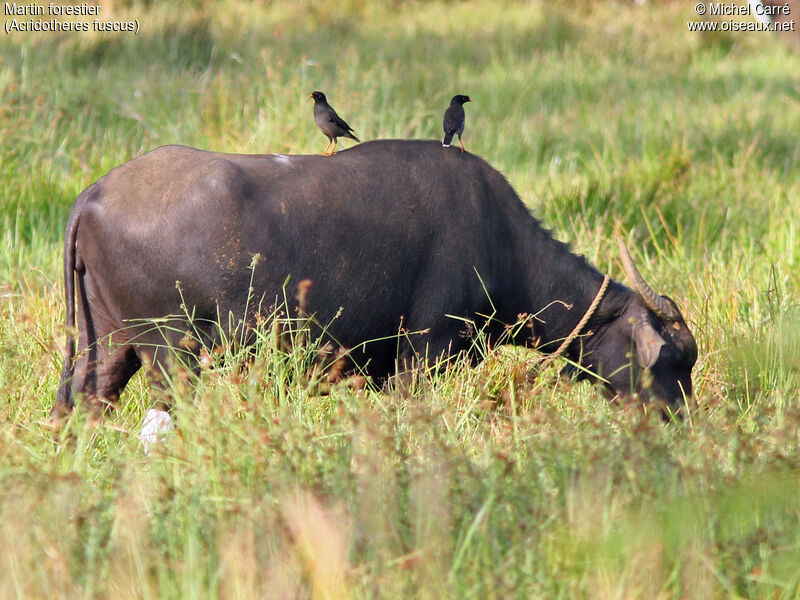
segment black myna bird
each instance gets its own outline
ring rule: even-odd
[[[354,140],[359,143],[361,141],[353,134],[353,130],[344,120],[340,118],[336,112],[328,103],[324,93],[315,90],[309,97],[314,99],[315,103],[314,108],[314,115],[316,124],[321,131],[329,139],[329,143],[323,154],[330,156],[335,152],[337,137],[346,137]]]
[[[465,124],[465,112],[463,106],[464,103],[472,101],[467,95],[457,95],[452,98],[450,105],[445,112],[443,121],[444,137],[442,143],[443,147],[449,147],[454,135],[458,135],[460,145],[463,153],[466,150],[461,139]]]

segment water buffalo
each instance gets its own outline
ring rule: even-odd
[[[340,346],[352,349],[352,360],[376,379],[392,375],[401,365],[453,355],[471,346],[464,318],[483,324],[490,339],[531,345],[551,354],[575,329],[595,298],[600,298],[588,321],[562,352],[613,393],[660,401],[677,408],[691,392],[691,371],[697,355],[696,343],[673,300],[656,294],[642,279],[623,246],[623,262],[636,292],[612,280],[598,296],[605,276],[540,226],[501,174],[476,155],[442,147],[438,141],[387,140],[365,143],[330,157],[222,154],[180,146],[161,147],[115,168],[81,193],[75,201],[66,228],[64,267],[68,331],[74,329],[77,303],[77,348],[70,333],[53,417],[65,414],[79,395],[96,406],[115,401],[132,375],[144,364],[163,364],[166,344],[177,346],[187,327],[149,328],[144,320],[191,312],[205,342],[214,344],[219,329],[204,324],[223,316],[252,322],[254,309],[284,298],[286,282],[310,281],[306,308]],[[536,315],[509,337],[506,325],[517,322],[521,315]],[[396,336],[400,327],[416,335]]]

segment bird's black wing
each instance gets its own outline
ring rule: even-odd
[[[465,123],[465,114],[463,110],[460,106],[450,106],[445,112],[443,122],[443,127],[445,134],[450,134],[451,136],[457,132]]]
[[[354,130],[340,117],[333,111],[329,116],[329,121],[338,127],[342,128],[345,132]]]

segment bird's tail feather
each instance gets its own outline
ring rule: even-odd
[[[443,147],[449,147],[452,140],[454,136],[454,133],[445,133],[442,143]]]

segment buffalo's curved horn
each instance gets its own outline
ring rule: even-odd
[[[675,309],[667,301],[654,291],[650,285],[646,282],[635,265],[631,256],[624,242],[621,237],[617,236],[617,240],[624,269],[629,280],[634,289],[648,308],[660,317],[666,320],[673,321],[678,319],[679,315]]]

